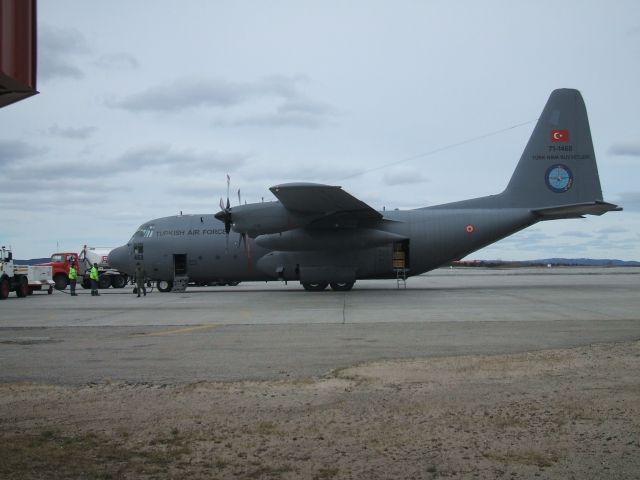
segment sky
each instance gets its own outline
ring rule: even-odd
[[[0,242],[13,248],[15,258],[45,258],[55,251],[79,251],[83,245],[113,247],[126,243],[138,226],[150,219],[182,213],[216,213],[230,175],[232,204],[237,204],[239,188],[242,202],[275,200],[268,189],[275,184],[302,181],[338,185],[376,209],[417,208],[498,193],[504,189],[552,89],[577,88],[582,92],[588,111],[604,199],[622,206],[624,211],[580,219],[543,222],[473,254],[467,258],[517,260],[554,257],[640,259],[640,4],[637,0],[497,1],[324,0],[320,1],[112,0],[108,1],[40,0],[38,6],[38,95],[0,110]]]

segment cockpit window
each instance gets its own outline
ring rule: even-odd
[[[139,227],[139,228],[134,235],[134,238],[152,238],[155,230],[155,225],[153,224],[146,224]]]
[[[65,260],[65,258],[63,254],[53,254],[51,258],[51,262],[64,262]]]

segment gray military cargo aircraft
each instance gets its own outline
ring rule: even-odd
[[[603,201],[586,109],[580,91],[560,88],[552,93],[505,190],[500,194],[406,211],[378,211],[336,186],[311,183],[290,183],[269,188],[278,201],[231,206],[228,199],[217,214],[169,216],[144,223],[126,245],[113,249],[108,262],[121,271],[134,274],[136,262],[142,265],[149,280],[155,280],[163,292],[190,282],[299,281],[308,291],[322,291],[329,285],[334,290],[350,290],[357,279],[396,279],[421,274],[458,259],[540,221],[574,218],[620,210],[618,206]],[[229,245],[229,235],[232,230],[239,234]]]

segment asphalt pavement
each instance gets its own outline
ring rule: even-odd
[[[184,293],[161,293],[156,290],[138,299],[131,288],[103,290],[98,298],[81,289],[77,298],[65,292],[37,293],[25,299],[11,298],[0,302],[0,382],[24,381],[65,384],[119,381],[153,384],[321,376],[334,369],[374,360],[454,355],[520,352],[640,339],[640,268],[442,269],[407,280],[407,288],[399,288],[395,280],[359,281],[351,292],[306,292],[297,283],[244,283],[234,287],[191,287]]]

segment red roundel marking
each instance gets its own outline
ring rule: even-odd
[[[475,230],[475,226],[471,224],[467,224],[465,228],[466,232],[470,234],[474,232]]]

